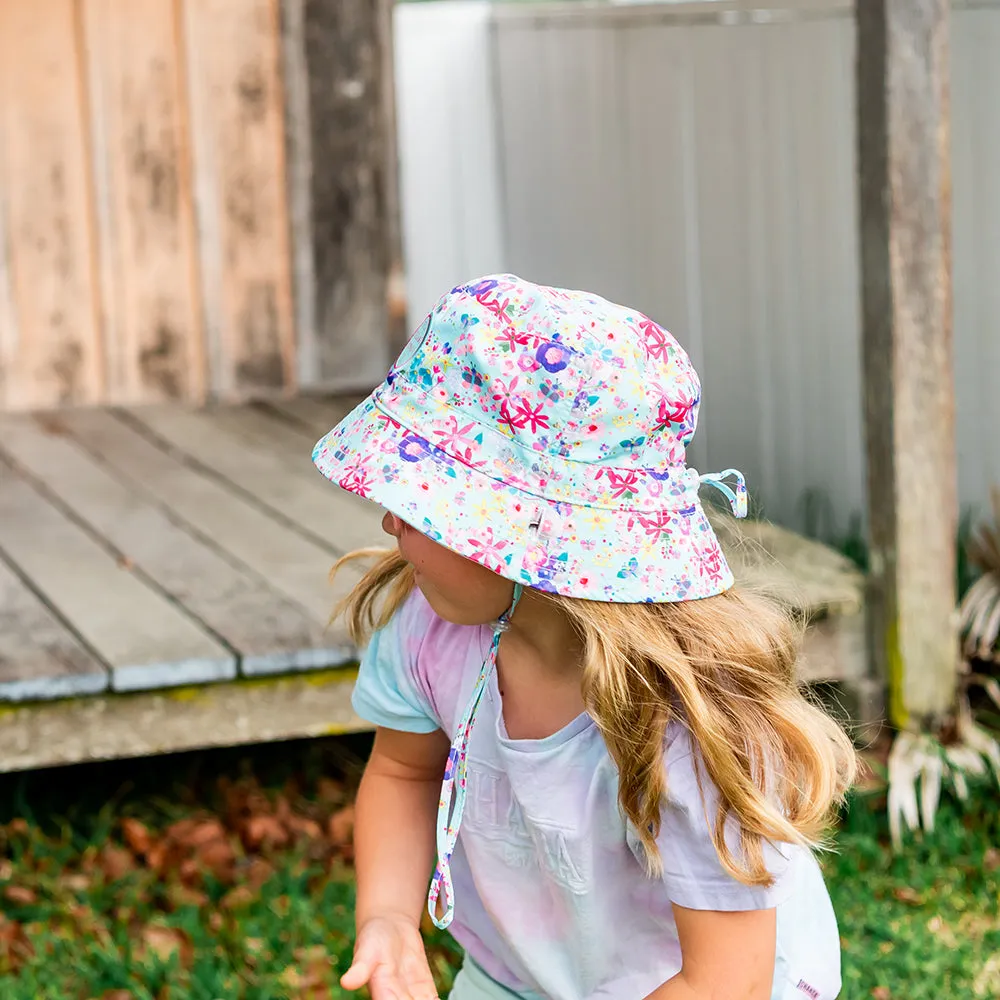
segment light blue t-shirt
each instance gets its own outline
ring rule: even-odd
[[[479,705],[468,754],[468,793],[459,841],[452,860],[455,895],[454,937],[489,976],[512,991],[564,1000],[641,1000],[680,970],[681,955],[671,903],[694,909],[736,911],[777,907],[777,954],[772,1000],[833,1000],[840,991],[840,950],[836,920],[817,862],[809,851],[789,844],[768,849],[768,866],[776,881],[771,889],[750,888],[731,878],[720,865],[709,831],[717,794],[702,767],[703,804],[690,735],[679,723],[670,725],[663,748],[668,790],[658,842],[665,870],[659,879],[646,875],[639,842],[618,808],[618,774],[594,721],[585,713],[554,735],[540,740],[512,740],[506,735],[495,677]],[[386,628],[374,636],[364,658],[353,701],[358,714],[376,725],[409,732],[444,731],[451,739],[491,643],[489,628],[452,625],[437,617],[419,592],[414,592]]]

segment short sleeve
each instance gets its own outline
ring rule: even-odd
[[[795,844],[764,844],[765,862],[775,881],[770,888],[746,886],[723,869],[712,839],[718,794],[687,731],[679,728],[666,751],[667,795],[662,812],[660,833],[657,841],[663,862],[663,883],[671,902],[693,910],[744,911],[773,908],[790,896],[794,890],[798,860],[805,849]],[[727,843],[736,851],[738,843],[738,828],[736,818],[730,817],[726,832]]]
[[[373,635],[361,661],[358,679],[352,697],[352,705],[357,715],[376,726],[412,733],[430,733],[440,728],[429,702],[419,682],[417,668],[421,643],[427,624],[421,617],[430,611],[415,591],[397,611],[387,625]]]

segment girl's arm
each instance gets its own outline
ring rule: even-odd
[[[419,933],[434,858],[435,822],[443,773],[450,745],[444,733],[416,734],[380,728],[356,798],[355,855],[357,882],[356,922],[358,934],[353,965],[341,982],[349,990],[368,984],[375,1000],[382,996],[433,997],[435,993]]]
[[[673,904],[673,908],[682,954],[682,971],[656,990],[647,1000],[767,1000],[771,997],[775,967],[776,931],[776,913],[774,909],[727,912],[693,910]]]

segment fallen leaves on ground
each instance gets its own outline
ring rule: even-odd
[[[65,839],[70,833],[48,834],[19,817],[0,827],[0,860],[0,975],[16,974],[38,953],[38,961],[62,939],[87,940],[110,955],[121,954],[124,965],[132,955],[145,976],[140,993],[111,982],[92,994],[95,1000],[116,1000],[151,995],[160,1000],[170,1000],[166,985],[152,987],[158,969],[173,969],[172,976],[188,977],[197,953],[188,924],[217,939],[216,950],[233,950],[236,975],[251,977],[259,961],[277,962],[274,943],[238,932],[239,922],[267,907],[275,927],[288,918],[292,904],[287,893],[268,889],[280,867],[283,879],[309,872],[298,891],[322,893],[324,875],[352,860],[353,815],[344,784],[322,778],[315,795],[307,798],[292,788],[268,793],[254,779],[218,781],[212,812],[200,805],[164,823],[127,815],[112,823],[110,838],[75,851]],[[281,978],[283,994],[293,1000],[328,1000],[336,978],[327,947],[296,947],[271,975]],[[302,859],[289,868],[289,855]],[[351,914],[344,910],[344,924],[349,927]]]

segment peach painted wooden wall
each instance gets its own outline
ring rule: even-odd
[[[318,5],[308,0],[1,0],[0,5],[0,409],[52,408],[65,405],[235,398],[321,386],[343,387],[375,381],[387,350],[386,286],[392,255],[386,159],[388,37],[382,3],[354,0]],[[345,123],[349,148],[331,165],[323,143],[338,121]],[[332,62],[315,40],[325,34],[328,50],[342,44],[367,56]],[[310,13],[323,7],[324,24],[309,24]],[[334,178],[318,185],[316,162]]]

